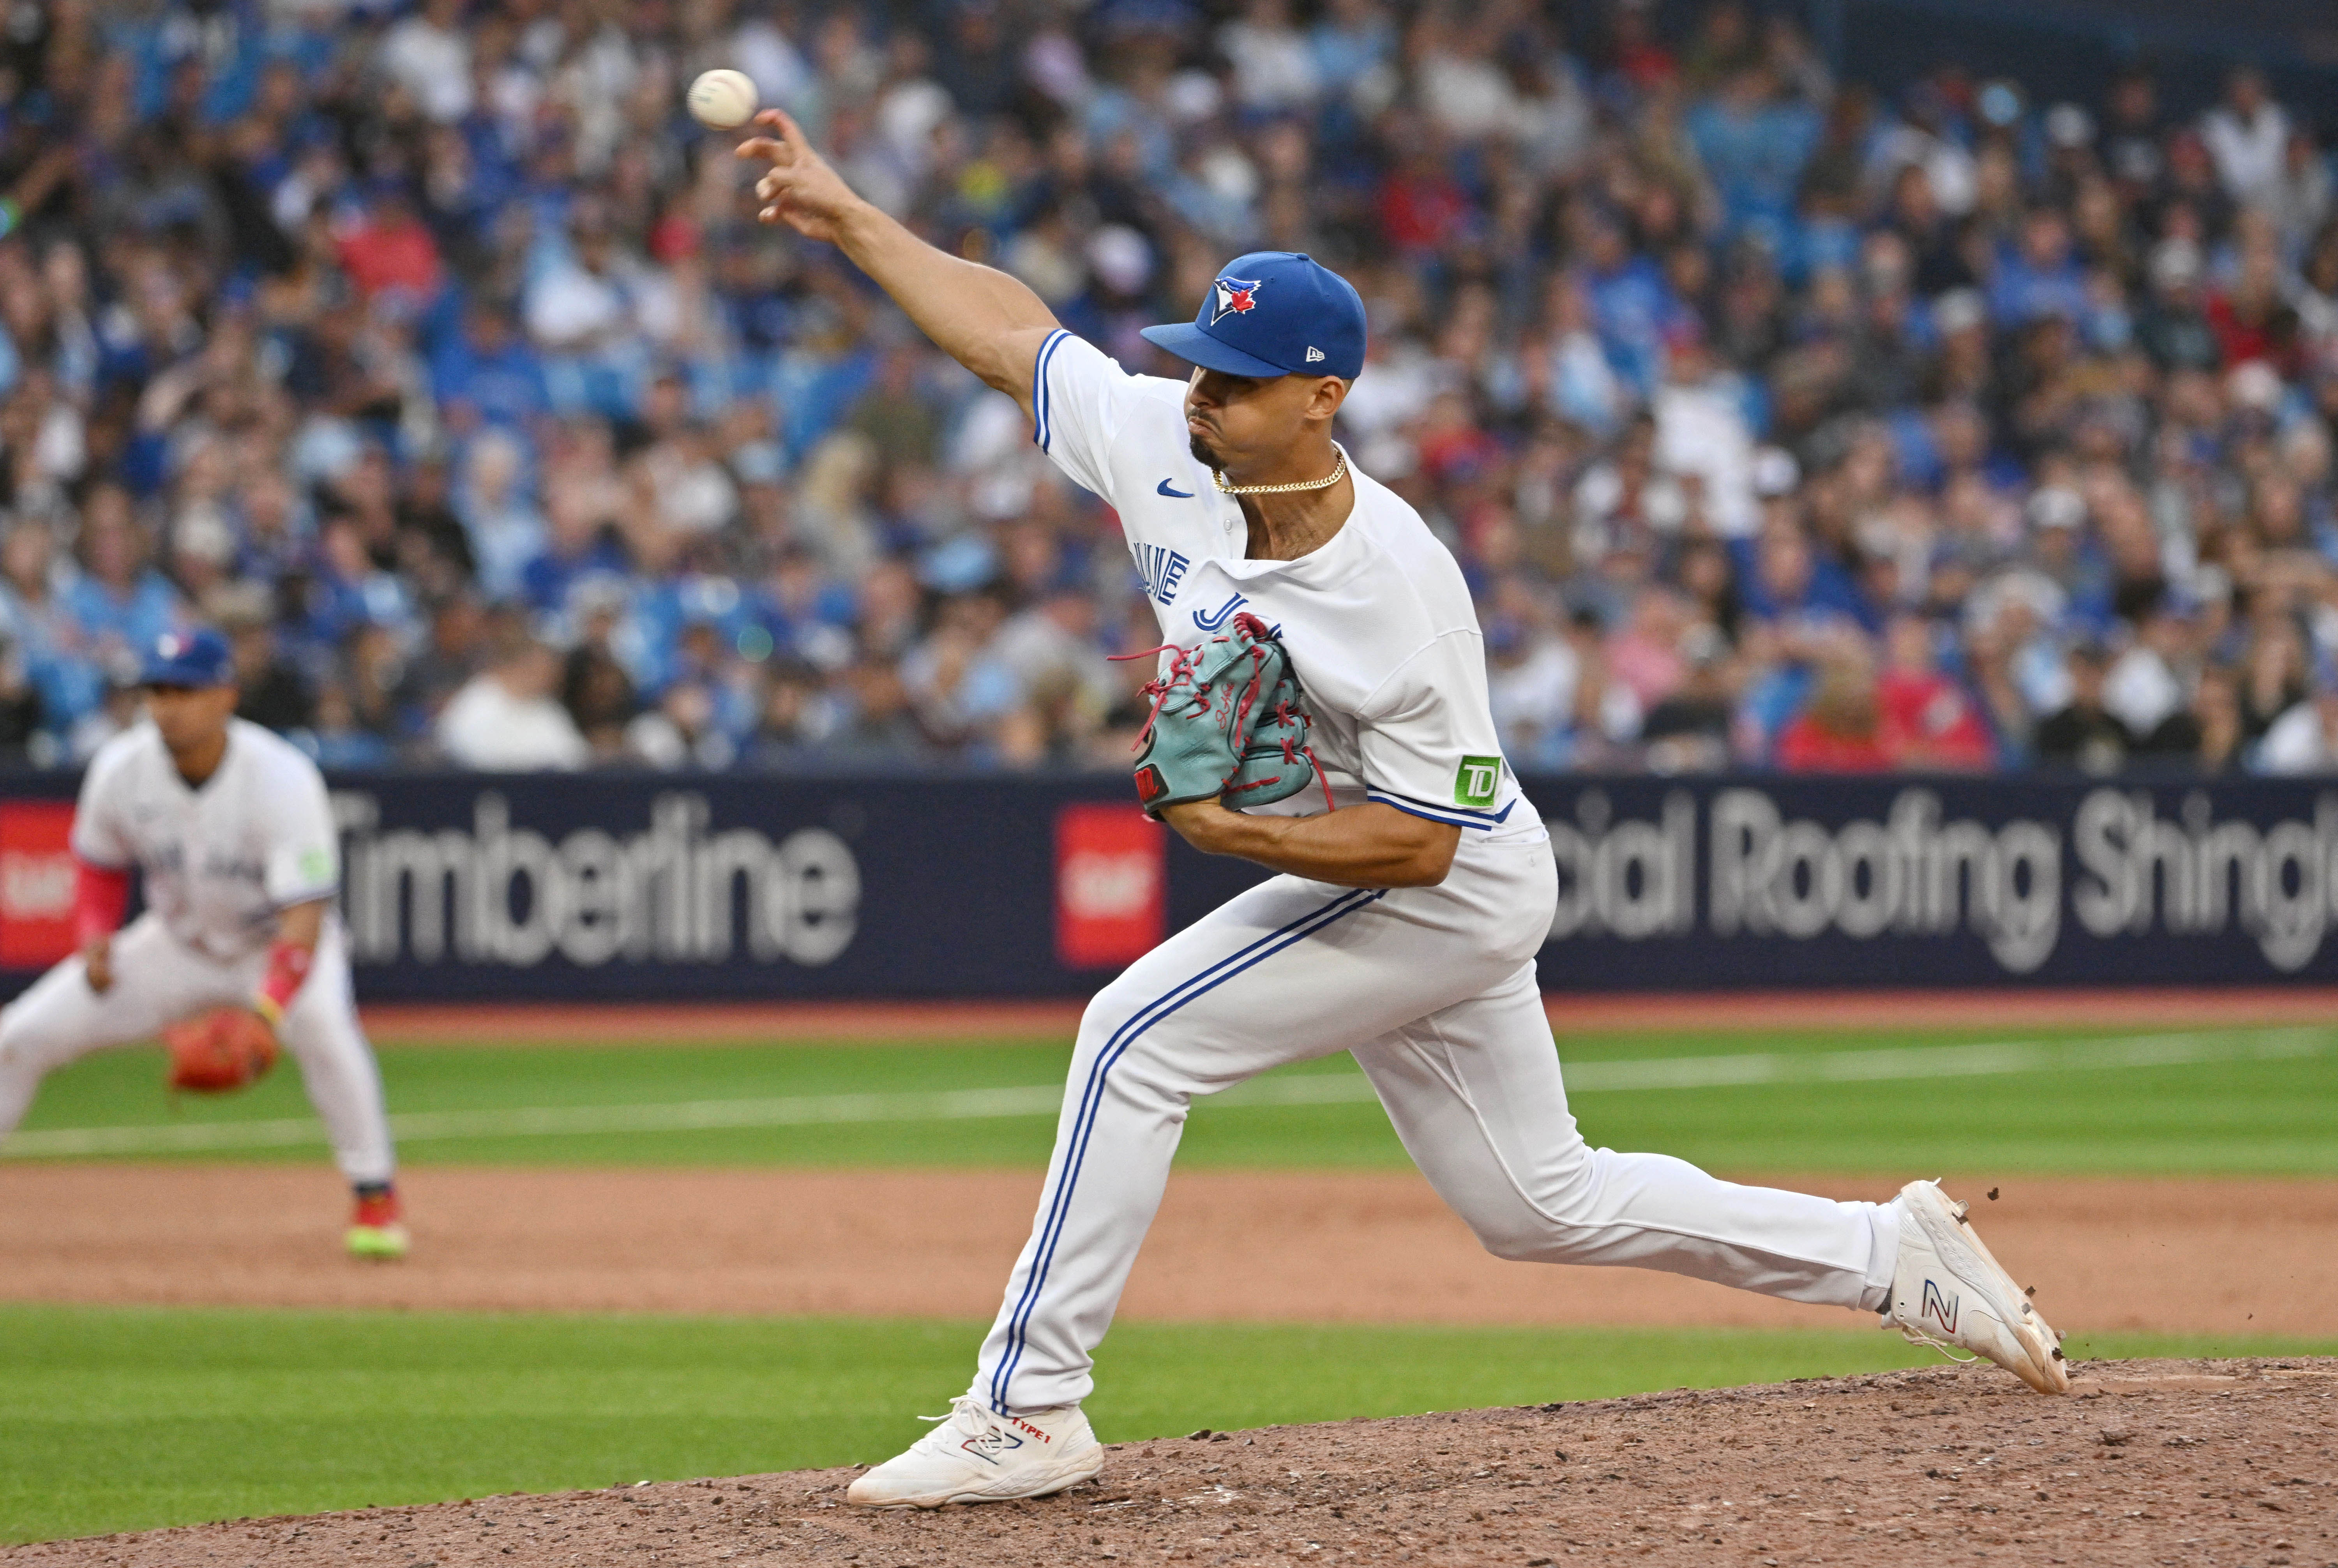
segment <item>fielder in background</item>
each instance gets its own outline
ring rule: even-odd
[[[346,1247],[360,1258],[398,1258],[408,1247],[393,1185],[395,1161],[377,1065],[356,1017],[345,936],[332,904],[339,878],[338,839],[322,777],[309,759],[269,730],[233,717],[239,691],[227,641],[211,629],[162,636],[143,667],[147,718],[102,747],[88,765],[71,838],[79,869],[75,916],[79,949],[0,1013],[0,1140],[17,1126],[46,1073],[97,1051],[162,1037],[172,1048],[173,1086],[205,1092],[239,1086],[265,1071],[279,1042],[294,1058],[356,1200]],[[142,873],[146,913],[121,930],[133,865]]]
[[[1096,995],[1084,1015],[1041,1206],[968,1391],[934,1431],[850,1485],[852,1503],[897,1507],[1041,1495],[1096,1475],[1103,1454],[1081,1410],[1094,1360],[1163,1192],[1190,1102],[1282,1064],[1349,1050],[1370,1079],[1410,1154],[1491,1251],[1513,1259],[1659,1269],[1791,1299],[1865,1310],[1911,1337],[1980,1352],[2046,1393],[2069,1387],[2055,1336],[1934,1182],[1911,1181],[1890,1203],[1853,1202],[1724,1182],[1673,1157],[1591,1148],[1570,1115],[1535,963],[1554,916],[1557,878],[1545,828],[1505,763],[1488,705],[1482,636],[1460,568],[1405,500],[1351,467],[1332,422],[1365,358],[1366,311],[1353,287],[1305,255],[1269,251],[1236,258],[1211,283],[1194,321],[1146,328],[1143,337],[1194,368],[1185,381],[1133,375],[1058,326],[1043,301],[1013,278],[935,250],[851,191],[776,111],[741,153],[765,159],[763,218],[839,245],[940,347],[1023,406],[1048,457],[1115,508],[1166,643],[1135,784],[1141,802],[1195,846],[1282,872],[1170,937]]]

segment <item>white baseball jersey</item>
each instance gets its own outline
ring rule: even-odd
[[[1540,821],[1500,760],[1475,614],[1457,565],[1408,505],[1359,473],[1354,511],[1335,538],[1297,562],[1245,561],[1246,523],[1189,450],[1179,382],[1126,376],[1092,347],[1057,331],[1040,351],[1035,409],[1038,444],[1076,479],[1115,505],[1168,641],[1190,645],[1247,609],[1281,629],[1317,720],[1317,752],[1339,799],[1371,799],[1464,828],[1449,874],[1437,885],[1372,890],[1276,875],[1169,937],[1096,995],[1084,1014],[1045,1191],[968,1391],[994,1411],[1042,1409],[1081,1401],[1091,1389],[1093,1360],[1163,1192],[1190,1102],[1274,1067],[1347,1049],[1365,1071],[1410,1153],[1488,1248],[1507,1258],[1660,1269],[1793,1299],[1873,1308],[1890,1295],[1898,1226],[1889,1208],[1724,1183],[1675,1159],[1590,1148],[1570,1116],[1535,965],[1556,906],[1557,875]]]
[[[0,1141],[19,1124],[44,1076],[93,1052],[151,1040],[164,1025],[214,1006],[247,1004],[262,978],[278,910],[334,894],[339,881],[338,844],[322,776],[307,757],[266,728],[233,720],[220,768],[199,788],[179,775],[155,727],[144,721],[106,743],[92,760],[79,799],[71,847],[82,859],[107,869],[142,868],[148,910],[113,940],[113,984],[93,991],[79,955],[65,959],[0,1012]],[[356,1014],[345,938],[337,919],[327,919],[309,979],[292,997],[276,1031],[296,1062],[346,1178],[359,1184],[390,1181],[396,1164],[378,1070]]]
[[[1311,745],[1339,805],[1371,799],[1498,841],[1543,839],[1543,825],[1506,764],[1488,701],[1482,636],[1459,566],[1406,502],[1351,466],[1355,508],[1326,544],[1294,561],[1246,559],[1247,524],[1236,500],[1215,491],[1209,468],[1191,455],[1183,406],[1184,382],[1128,375],[1092,345],[1060,330],[1045,340],[1037,359],[1035,439],[1066,474],[1114,506],[1166,641],[1189,647],[1249,611],[1279,631],[1314,719]],[[1319,793],[1311,790],[1260,810],[1300,815],[1318,809]]]
[[[153,724],[142,721],[98,750],[82,787],[72,838],[74,853],[93,866],[122,870],[135,863],[143,872],[145,900],[176,942],[225,963],[265,946],[272,936],[279,909],[333,895],[339,882],[338,840],[321,774],[306,755],[264,727],[235,719],[220,767],[200,788],[180,775]]]

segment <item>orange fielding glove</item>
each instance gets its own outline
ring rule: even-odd
[[[172,1056],[169,1088],[199,1093],[222,1093],[245,1087],[267,1073],[277,1059],[278,1048],[272,1029],[260,1015],[248,1007],[222,1006],[172,1024],[162,1031],[162,1039]]]

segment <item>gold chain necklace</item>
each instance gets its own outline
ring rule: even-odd
[[[1223,471],[1213,470],[1213,482],[1218,493],[1227,495],[1248,495],[1321,490],[1331,486],[1346,475],[1348,466],[1347,456],[1343,448],[1334,443],[1340,458],[1330,475],[1321,480],[1237,486],[1227,484]]]

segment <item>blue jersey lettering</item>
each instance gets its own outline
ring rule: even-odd
[[[1186,556],[1165,546],[1132,542],[1129,546],[1130,553],[1148,595],[1163,605],[1167,605],[1174,599],[1179,583],[1191,564]]]

